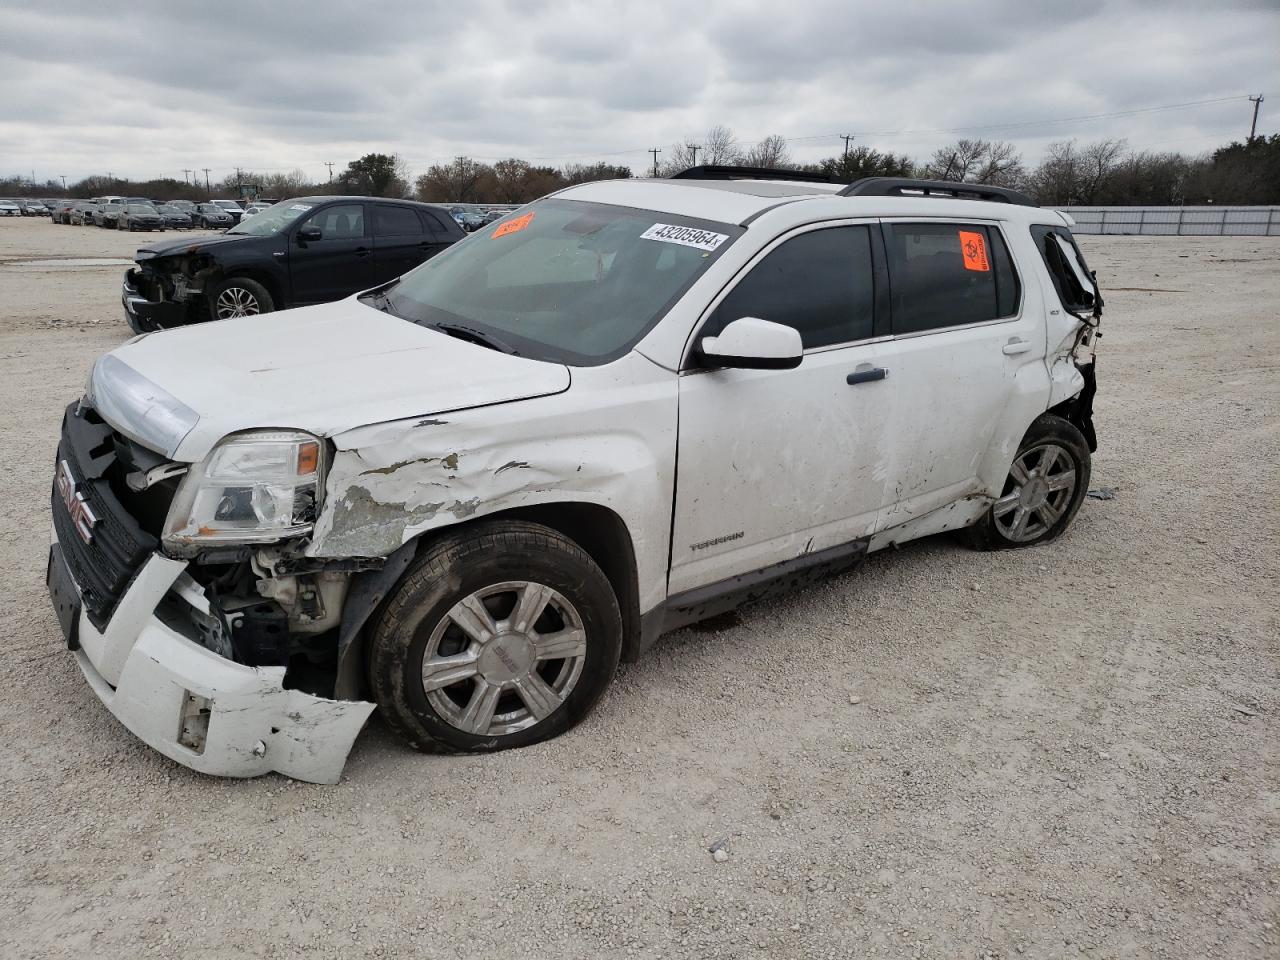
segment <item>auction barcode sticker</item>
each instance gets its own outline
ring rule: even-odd
[[[716,250],[729,236],[696,228],[656,223],[640,235],[642,239],[655,240],[687,246],[709,251]]]

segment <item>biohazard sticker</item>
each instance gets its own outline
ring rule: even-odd
[[[656,223],[641,234],[641,238],[692,247],[710,252],[718,248],[729,236],[696,228]]]
[[[966,231],[958,231],[964,266],[966,270],[982,272],[988,272],[990,268],[986,248],[984,235],[978,232]]]
[[[531,211],[521,216],[501,223],[494,231],[491,238],[495,239],[523,230],[529,226],[534,216],[534,212]]]

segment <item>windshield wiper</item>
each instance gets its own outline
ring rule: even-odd
[[[392,281],[366,292],[360,299],[367,302],[376,309],[394,316],[400,316],[392,309],[388,291],[397,281]]]
[[[488,333],[464,325],[449,323],[430,323],[429,327],[451,336],[474,343],[511,355],[518,355],[518,351],[510,345]]]

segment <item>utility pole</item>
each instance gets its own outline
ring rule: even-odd
[[[190,175],[193,171],[189,168],[183,168],[184,178],[184,182],[190,184]]]
[[[855,135],[839,135],[844,141],[844,150],[843,157],[847,163],[849,150],[849,145],[851,140],[855,139]]]
[[[697,154],[702,148],[696,145],[690,145],[692,156],[692,162],[691,166],[697,166]]]
[[[205,175],[206,185],[206,191],[210,191],[209,176],[210,168],[202,168]]]
[[[1253,112],[1249,142],[1254,140],[1256,133],[1256,126],[1260,104],[1264,101],[1264,95],[1260,94],[1255,97],[1251,96],[1247,98],[1253,103]]]
[[[64,193],[66,190],[66,175],[59,175],[62,182]]]
[[[653,156],[653,175],[656,179],[659,173],[658,166],[658,154],[663,151],[659,148],[653,148],[648,150]]]
[[[324,162],[328,169],[328,179],[331,184],[333,179],[332,172],[333,162]]]

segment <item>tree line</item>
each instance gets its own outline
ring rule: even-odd
[[[1012,142],[964,138],[935,150],[926,162],[860,143],[816,162],[795,162],[784,137],[774,134],[754,144],[744,144],[724,125],[716,125],[701,140],[685,139],[660,152],[664,158],[642,174],[668,176],[697,164],[743,165],[817,173],[843,183],[870,176],[915,177],[997,185],[1021,190],[1045,205],[1121,205],[1280,204],[1280,134],[1226,144],[1204,155],[1132,150],[1123,139],[1104,139],[1086,143],[1066,139],[1049,144],[1038,164],[1028,164]],[[462,156],[449,163],[434,164],[415,178],[398,154],[371,153],[350,162],[345,170],[326,182],[312,182],[303,171],[260,173],[245,170],[208,186],[170,178],[139,181],[94,175],[63,188],[57,180],[38,185],[20,177],[0,178],[0,196],[91,196],[112,194],[198,200],[241,196],[244,185],[252,185],[260,196],[276,198],[334,194],[414,198],[429,202],[521,204],[568,186],[591,181],[633,177],[631,167],[605,162],[545,166],[514,158],[488,163]]]

